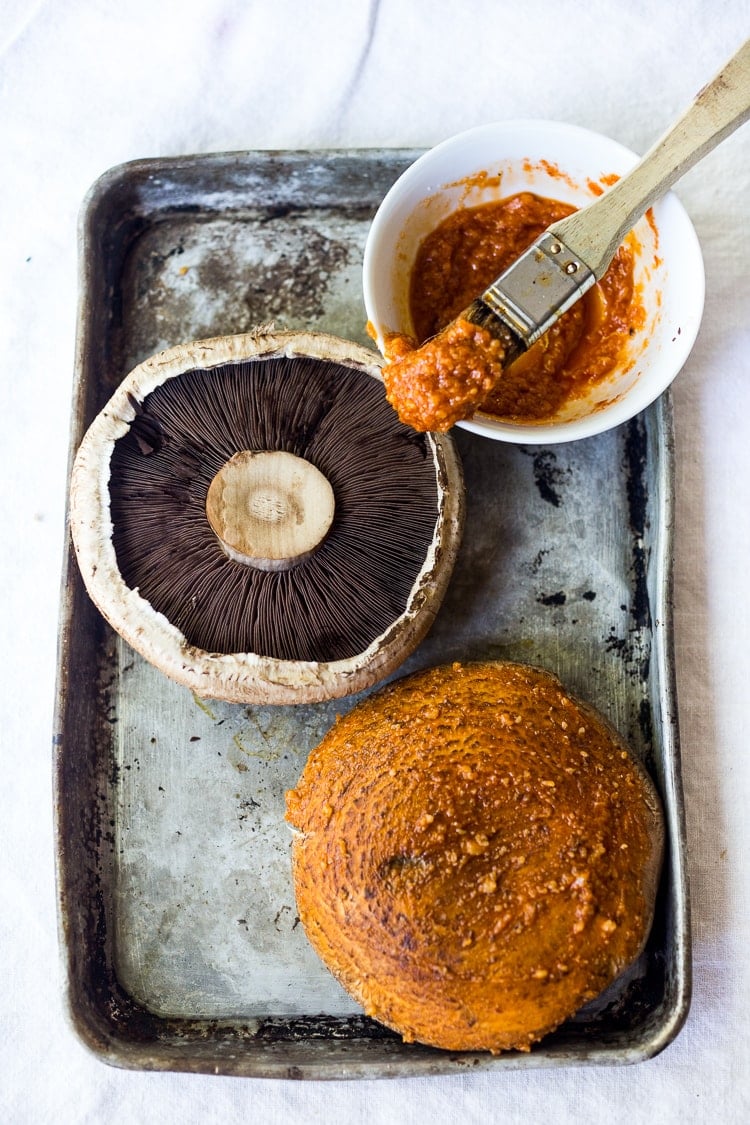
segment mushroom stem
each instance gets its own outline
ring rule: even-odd
[[[236,454],[223,465],[210,484],[206,501],[207,518],[225,553],[237,562],[263,570],[281,570],[290,568],[310,557],[326,537],[333,521],[335,502],[332,487],[324,475],[309,461],[284,451],[256,451],[244,450]]]

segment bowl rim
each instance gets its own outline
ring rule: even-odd
[[[669,386],[687,361],[699,332],[705,303],[705,268],[698,236],[686,209],[671,190],[655,202],[652,209],[659,234],[677,228],[681,250],[685,257],[692,301],[674,339],[669,361],[657,365],[656,374],[639,375],[626,393],[584,417],[551,423],[519,424],[502,421],[481,413],[457,423],[458,427],[497,440],[518,444],[556,444],[595,435],[625,422],[654,402]],[[601,147],[603,158],[618,161],[622,175],[639,162],[638,154],[613,138],[575,123],[539,118],[512,118],[478,124],[448,137],[427,149],[403,171],[384,196],[370,225],[364,248],[362,271],[363,294],[367,319],[376,334],[376,341],[381,351],[382,329],[376,309],[375,282],[380,243],[407,193],[426,178],[426,190],[419,193],[422,198],[436,196],[446,187],[469,177],[481,167],[481,158],[465,171],[429,183],[429,174],[451,151],[485,138],[505,138],[506,142],[530,139],[532,148],[545,136],[558,143],[567,139]],[[534,162],[544,158],[529,154],[524,158]],[[414,206],[401,221],[402,231]],[[501,165],[503,158],[501,154],[491,161]],[[556,161],[565,173],[564,164],[555,156]],[[510,161],[517,162],[522,158],[513,156]]]

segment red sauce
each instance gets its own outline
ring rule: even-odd
[[[410,306],[416,339],[394,334],[386,340],[386,395],[403,421],[417,429],[444,430],[477,411],[511,422],[540,423],[554,416],[567,401],[583,394],[615,369],[629,337],[642,322],[645,314],[634,293],[633,252],[623,245],[602,280],[554,324],[547,334],[518,359],[504,369],[502,347],[489,348],[490,333],[467,325],[446,335],[444,330],[553,223],[573,211],[569,205],[525,192],[500,201],[457,210],[424,239],[418,252],[410,280]]]
[[[503,374],[504,349],[489,331],[458,317],[438,334],[416,349],[409,337],[394,334],[386,338],[386,355],[389,363],[384,372],[388,400],[397,410],[401,421],[419,431],[431,430],[446,431],[458,421],[470,415],[485,402]]]

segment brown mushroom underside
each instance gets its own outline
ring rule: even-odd
[[[191,646],[217,653],[251,652],[284,660],[332,661],[349,658],[366,649],[404,610],[435,532],[438,503],[434,466],[423,437],[401,425],[385,401],[380,383],[358,370],[312,358],[297,356],[253,359],[202,370],[189,370],[153,389],[139,405],[128,433],[116,442],[111,461],[110,495],[114,546],[123,579],[182,632]],[[230,459],[245,451],[282,450],[310,462],[330,483],[336,502],[331,530],[313,553],[285,569],[262,570],[227,556],[205,515],[209,485]]]

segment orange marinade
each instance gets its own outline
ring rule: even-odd
[[[452,322],[552,224],[575,210],[567,204],[525,192],[498,201],[456,211],[424,239],[418,251],[410,280],[410,307],[416,339],[394,334],[386,339],[386,366],[384,372],[387,396],[403,421],[417,430],[443,430],[477,411],[511,422],[538,423],[554,416],[566,401],[579,396],[614,370],[629,336],[642,323],[643,311],[634,297],[633,252],[626,246],[621,246],[605,276],[550,328],[543,338],[504,370],[502,350],[487,350],[491,334],[461,321],[447,334],[437,336]],[[470,328],[479,334],[472,342]]]

